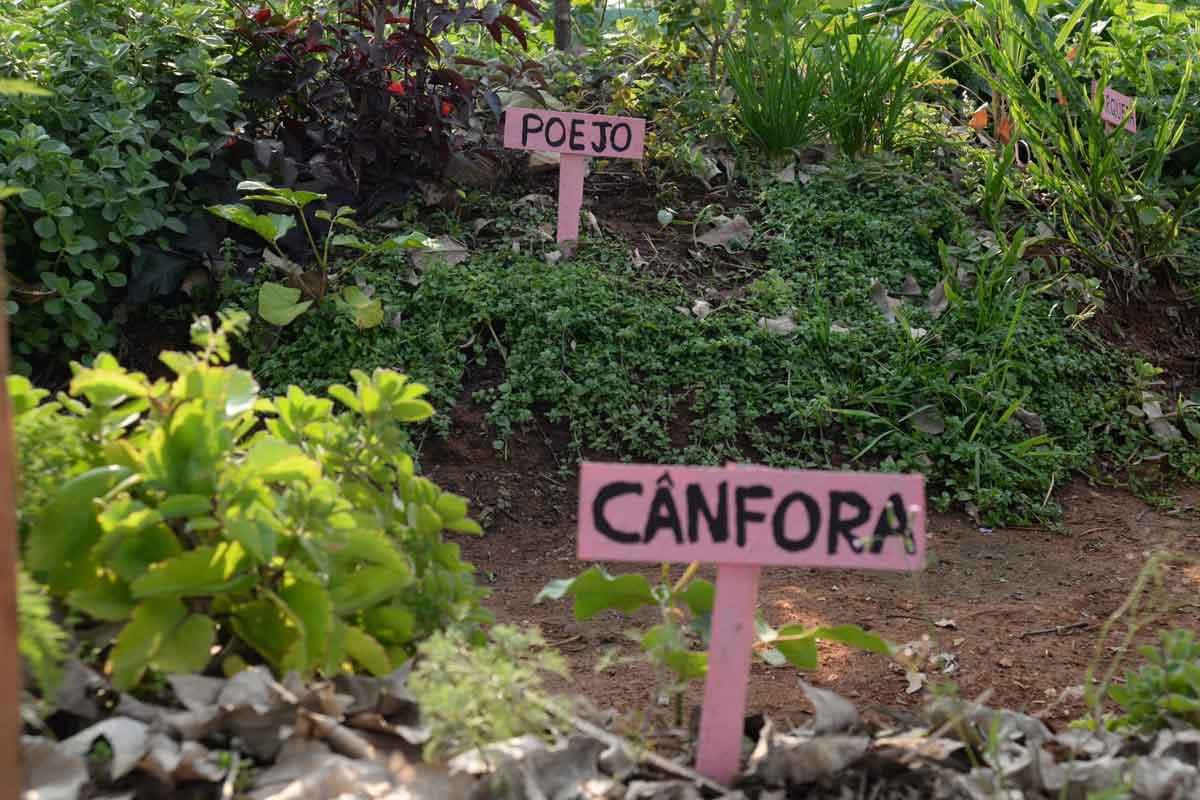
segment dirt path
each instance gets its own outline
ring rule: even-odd
[[[1078,716],[1083,706],[1077,698],[1052,706],[1063,690],[1080,684],[1095,647],[1098,626],[1123,602],[1150,549],[1163,544],[1200,557],[1200,486],[1180,486],[1172,508],[1157,511],[1124,489],[1096,489],[1081,480],[1067,487],[1059,499],[1066,511],[1063,530],[981,529],[962,514],[935,514],[929,524],[932,564],[918,579],[901,575],[768,568],[762,579],[761,606],[771,624],[858,623],[899,644],[931,635],[937,652],[953,653],[958,667],[953,675],[929,677],[956,682],[962,695],[974,697],[990,687],[992,703],[1043,715],[1054,726]],[[618,646],[626,656],[637,652],[624,634],[630,622],[613,611],[577,624],[566,601],[533,606],[532,598],[550,579],[573,576],[586,567],[575,559],[575,475],[559,470],[557,436],[525,436],[514,442],[508,462],[495,455],[477,412],[460,404],[452,441],[427,445],[422,456],[423,468],[443,487],[467,496],[489,535],[461,542],[465,553],[494,591],[488,603],[499,621],[537,625],[570,659],[576,687],[598,704],[626,713],[654,708],[655,678],[644,664],[624,664],[596,673],[593,666],[605,651]],[[803,674],[789,667],[774,668],[755,660],[747,711],[798,723],[807,711],[797,679],[836,690],[865,708],[876,706],[899,710],[922,703],[927,692],[908,694],[905,674],[881,657],[823,644],[819,671]],[[1200,629],[1200,566],[1172,571],[1165,592],[1172,608],[1162,625]],[[1077,626],[1061,632],[1030,634],[1056,626]],[[700,702],[698,687],[687,697],[690,707]],[[608,565],[613,573],[631,571],[631,565]],[[953,620],[954,627],[935,627],[933,621]],[[657,569],[644,571],[654,580]]]

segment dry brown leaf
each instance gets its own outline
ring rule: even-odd
[[[775,733],[773,723],[768,720],[764,726],[747,768],[749,774],[771,787],[810,783],[835,775],[865,754],[870,745],[869,737],[841,736],[792,736]]]
[[[733,219],[720,222],[717,226],[697,238],[697,242],[712,247],[727,247],[732,244],[740,244],[744,246],[749,244],[753,231],[745,217],[737,214]]]
[[[436,238],[434,247],[411,250],[410,255],[413,265],[418,269],[423,270],[443,261],[449,265],[454,265],[465,261],[469,256],[469,250],[467,246],[447,236],[443,236]]]
[[[22,755],[21,760],[24,771],[24,797],[28,800],[77,800],[82,788],[89,778],[87,764],[84,756],[70,753],[51,740],[39,737],[22,737]]]
[[[811,730],[817,735],[823,735],[848,732],[858,727],[861,721],[855,706],[849,701],[832,691],[812,686],[800,680],[800,687],[814,708],[814,717]]]
[[[125,717],[114,717],[102,721],[61,742],[59,746],[66,755],[86,757],[97,739],[104,738],[109,744],[112,754],[110,769],[113,779],[118,779],[128,773],[141,761],[149,746],[148,727],[145,723]]]

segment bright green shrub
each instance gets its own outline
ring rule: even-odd
[[[18,576],[18,594],[19,652],[28,664],[31,675],[45,697],[56,692],[61,675],[61,665],[64,657],[66,635],[53,619],[51,606],[44,588],[39,585],[22,569]]]
[[[168,253],[175,239],[189,230],[188,216],[203,204],[184,184],[213,165],[211,156],[228,134],[239,88],[222,73],[231,56],[219,35],[224,6],[215,0],[182,4],[157,0],[133,0],[123,3],[77,2],[54,5],[17,0],[0,0],[0,75],[28,79],[53,92],[51,97],[7,97],[0,105],[0,182],[27,188],[15,200],[7,225],[9,266],[19,280],[14,297],[23,304],[13,320],[17,369],[27,371],[32,358],[112,347],[116,337],[105,320],[107,307],[132,279],[131,294],[145,298],[174,290],[187,262]]]
[[[101,354],[90,368],[74,364],[69,396],[59,395],[60,408],[17,403],[17,427],[21,451],[39,446],[20,435],[30,414],[83,440],[84,464],[37,476],[45,500],[27,525],[25,567],[48,589],[91,620],[125,623],[109,655],[108,668],[117,687],[135,686],[147,670],[198,671],[208,667],[215,644],[238,660],[264,660],[276,669],[329,674],[351,661],[379,675],[410,657],[418,641],[450,624],[482,621],[480,590],[454,544],[443,541],[442,529],[480,534],[480,527],[466,516],[466,502],[415,474],[405,424],[429,418],[433,409],[420,398],[427,390],[392,371],[354,372],[356,387],[332,386],[328,394],[349,411],[335,415],[334,402],[293,389],[275,400],[261,399],[251,374],[228,364],[230,335],[246,324],[245,314],[227,316],[215,331],[206,317],[192,325],[196,354],[165,352],[160,357],[177,377],[150,383],[144,375],[123,370],[112,356]]]

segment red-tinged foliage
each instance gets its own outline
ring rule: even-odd
[[[480,89],[452,65],[485,66],[476,60],[444,58],[436,38],[449,29],[470,25],[482,25],[498,43],[507,35],[527,49],[526,33],[516,18],[499,12],[509,5],[535,19],[541,17],[533,0],[508,0],[477,6],[472,2],[429,0],[342,0],[334,10],[314,12],[310,18],[283,20],[266,7],[252,9],[247,25],[237,29],[257,61],[243,85],[256,113],[244,135],[257,152],[270,152],[276,180],[312,183],[360,203],[367,198],[386,203],[419,178],[439,175],[450,156],[458,127],[467,123]],[[485,108],[496,109],[494,98],[484,96]]]

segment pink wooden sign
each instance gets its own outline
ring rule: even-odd
[[[505,111],[504,145],[509,148],[555,152],[565,154],[613,158],[641,159],[644,147],[645,123],[644,119],[520,108],[510,108]]]
[[[585,464],[581,473],[578,551],[580,560],[740,564],[890,570],[919,570],[924,561],[923,476],[829,471],[790,471],[756,467],[736,469],[609,464]]]
[[[1112,126],[1118,126],[1123,125],[1126,130],[1131,133],[1137,133],[1136,116],[1132,109],[1135,99],[1124,95],[1110,88],[1106,87],[1103,93],[1103,104],[1100,115],[1102,120]]]
[[[708,666],[696,759],[698,771],[721,783],[730,783],[739,768],[747,683],[755,634],[754,617],[761,565],[917,571],[923,568],[925,551],[924,482],[920,475],[818,471],[788,471],[752,466],[722,469],[715,468],[585,463],[580,474],[578,555],[581,560],[648,562],[712,561],[718,564]]]
[[[556,152],[560,154],[557,241],[561,245],[577,241],[584,177],[588,157],[641,159],[644,149],[645,121],[641,119],[512,107],[506,110],[503,139],[507,148]]]

